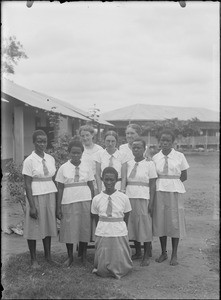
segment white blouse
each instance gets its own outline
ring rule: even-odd
[[[157,178],[157,174],[155,165],[153,161],[148,161],[144,159],[138,163],[136,174],[134,178],[129,178],[129,176],[136,163],[135,160],[130,160],[132,161],[127,162],[127,183],[128,181],[135,182],[140,182],[149,184],[149,179],[156,178]],[[137,198],[148,199],[150,198],[149,187],[150,186],[135,185],[131,185],[127,184],[126,189],[126,194],[127,194],[129,198]]]
[[[50,177],[54,176],[56,171],[55,162],[54,158],[50,155],[46,153],[44,153],[44,158],[42,158],[33,151],[24,161],[23,164],[22,174],[25,175],[32,177],[33,179],[31,186],[32,190],[32,194],[33,196],[38,195],[49,194],[47,193],[57,192],[57,189],[55,184],[52,180],[48,181],[35,181],[35,179],[39,178],[43,178]],[[42,161],[45,160],[45,163],[49,172],[48,176],[44,175],[44,174]]]
[[[108,204],[108,197],[110,196],[112,200],[112,218],[123,218],[124,214],[132,210],[129,198],[123,193],[116,190],[112,195],[108,195],[102,192],[94,197],[92,201],[91,212],[92,214],[96,214],[102,217],[107,217],[106,211]],[[108,237],[127,236],[128,232],[126,224],[124,221],[114,222],[106,222],[98,221],[98,223],[95,231],[95,235],[100,236]]]
[[[167,155],[168,159],[168,175],[174,175],[180,177],[181,175],[181,171],[186,170],[190,167],[183,153],[176,151],[172,148],[171,152]],[[163,178],[158,178],[156,184],[156,190],[159,191],[173,192],[184,193],[186,192],[183,182],[179,179]],[[163,155],[162,150],[156,154],[152,158],[156,166],[157,171],[158,175],[163,174],[163,169],[165,162],[164,153]]]
[[[101,171],[105,170],[103,169],[109,166],[111,156],[113,155],[113,159],[112,160],[113,164],[113,168],[115,168],[118,173],[118,178],[121,178],[121,168],[123,163],[127,162],[127,160],[126,156],[121,153],[118,149],[111,155],[108,153],[106,149],[104,151],[104,149],[102,150],[97,152],[96,156],[95,157],[95,161],[101,164]]]
[[[102,147],[96,144],[94,144],[93,148],[89,149],[84,146],[84,150],[82,155],[82,159],[86,160],[88,164],[92,166],[93,173],[95,176],[96,172],[96,168],[95,157],[97,152],[101,150],[105,150]]]
[[[85,185],[79,186],[68,186],[64,188],[62,200],[61,204],[68,204],[72,203],[77,202],[87,201],[92,199],[91,195],[91,191],[87,184],[87,181],[92,181],[94,178],[94,176],[91,168],[89,168],[87,162],[82,159],[80,164],[79,167],[79,182],[84,183],[85,183]],[[75,183],[74,182],[75,172],[75,167],[69,160],[60,167],[58,171],[55,179],[56,181],[65,184],[63,185]]]
[[[122,154],[126,156],[128,161],[131,160],[135,159],[134,158],[134,156],[131,149],[129,148],[129,144],[127,143],[128,144],[124,144],[120,145],[119,150]]]

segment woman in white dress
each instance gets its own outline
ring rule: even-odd
[[[84,147],[84,151],[82,157],[83,159],[88,161],[88,163],[92,164],[92,167],[94,175],[96,174],[96,165],[94,159],[96,154],[99,150],[103,150],[103,148],[99,145],[95,144],[93,141],[93,139],[95,135],[95,131],[93,127],[89,125],[84,125],[79,128],[79,133],[81,141]]]
[[[79,133],[81,142],[82,142],[84,149],[83,153],[82,158],[87,163],[89,168],[92,168],[93,173],[94,177],[93,182],[95,195],[98,194],[98,188],[96,182],[95,175],[96,177],[96,168],[95,157],[98,151],[103,150],[103,148],[99,145],[95,144],[93,140],[95,135],[95,130],[92,126],[88,125],[84,125],[79,128]],[[94,231],[95,233],[95,222],[93,218],[91,228],[92,228],[91,237],[91,241],[95,241]],[[78,253],[80,257],[82,252],[81,248],[81,244],[79,244]]]
[[[142,132],[142,128],[137,124],[129,124],[126,129],[125,134],[126,132],[126,137],[127,143],[125,144],[120,145],[119,150],[126,155],[127,155],[130,160],[134,160],[134,156],[132,152],[132,144],[135,139],[141,136]],[[146,146],[146,149],[143,156],[149,160],[150,159],[150,155],[148,146]]]
[[[119,190],[121,189],[121,181],[122,177],[121,172],[122,172],[122,168],[126,163],[129,160],[128,157],[121,152],[117,149],[118,136],[116,132],[111,130],[107,131],[104,137],[105,149],[102,150],[97,152],[97,154],[95,158],[96,164],[96,178],[99,194],[103,189],[104,191],[104,184],[103,184],[101,179],[101,175],[104,169],[105,168],[109,166],[115,168],[115,169],[118,173],[118,180],[116,184],[116,189]]]

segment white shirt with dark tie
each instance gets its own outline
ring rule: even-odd
[[[109,196],[111,197],[112,205],[112,218],[123,218],[124,214],[132,210],[129,198],[123,193],[116,190],[112,195],[107,195],[106,193],[102,192],[94,197],[92,201],[91,212],[92,214],[96,214],[102,217],[107,217],[107,209],[109,200]],[[109,237],[126,236],[128,233],[125,221],[113,222],[105,222],[99,221],[96,228],[95,235]]]
[[[132,161],[127,162],[127,181],[140,182],[149,184],[149,180],[153,178],[157,178],[157,174],[155,165],[153,161],[148,161],[144,158],[143,160],[139,162],[137,167],[136,170],[136,174],[134,178],[130,178],[131,171],[132,171],[136,163],[135,160],[130,160]],[[127,194],[129,198],[135,198],[150,199],[149,188],[148,186],[130,185],[127,185],[126,188],[126,194]]]
[[[54,158],[50,155],[46,153],[44,153],[44,158],[42,158],[33,151],[24,161],[23,164],[22,174],[25,175],[35,178],[43,178],[50,177],[54,176],[56,171],[55,162]],[[38,195],[49,194],[47,193],[57,192],[57,188],[52,180],[50,181],[32,181],[32,192],[33,196]],[[45,160],[45,164],[48,170],[48,174],[46,176],[44,173],[43,165],[42,160],[44,159]]]
[[[70,186],[66,188],[64,188],[62,200],[61,204],[70,204],[70,203],[86,201],[91,200],[91,191],[87,184],[86,184],[82,186]],[[60,167],[57,172],[55,180],[58,182],[65,184],[71,184],[75,182],[76,168],[69,160]],[[88,182],[86,181],[93,181],[94,177],[93,173],[92,168],[88,163],[87,160],[81,159],[81,162],[79,166],[79,182],[86,183]]]
[[[180,177],[181,175],[181,171],[186,170],[190,167],[183,153],[177,151],[172,148],[171,152],[167,155],[168,159],[168,175],[174,175]],[[156,190],[159,191],[174,192],[185,193],[186,191],[183,183],[180,179],[162,178],[158,178],[156,184]],[[162,149],[161,151],[154,155],[152,158],[156,166],[156,168],[158,175],[164,174],[165,156],[162,152]]]

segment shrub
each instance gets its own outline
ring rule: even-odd
[[[53,148],[49,149],[48,152],[48,153],[53,156],[55,160],[56,167],[57,171],[58,169],[61,165],[67,161],[68,153],[68,145],[72,138],[72,137],[66,134],[63,134],[58,137],[55,142],[52,143]]]
[[[7,182],[7,186],[9,193],[10,196],[12,200],[13,201],[21,204],[24,213],[25,211],[25,207],[24,180],[22,173],[22,164],[20,165],[15,164],[17,163],[11,162],[7,164],[8,173]]]

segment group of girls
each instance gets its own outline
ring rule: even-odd
[[[160,138],[161,150],[151,158],[150,153],[144,140],[140,138],[141,132],[140,126],[135,124],[129,124],[126,129],[127,143],[117,148],[118,136],[115,131],[107,131],[104,137],[105,149],[93,143],[94,131],[93,127],[86,125],[80,127],[79,132],[80,139],[74,139],[69,144],[67,161],[56,171],[54,158],[45,152],[47,145],[47,137],[43,130],[36,130],[33,135],[34,151],[23,162],[23,172],[25,181],[27,204],[24,232],[24,237],[27,239],[31,257],[31,264],[33,268],[40,268],[36,256],[36,239],[43,239],[45,259],[51,263],[51,237],[57,236],[56,217],[60,220],[59,242],[66,244],[68,257],[64,265],[70,267],[73,261],[74,244],[78,248],[78,255],[86,263],[87,246],[90,241],[95,241],[95,252],[93,273],[104,277],[109,276],[120,278],[132,270],[132,260],[141,259],[140,266],[149,266],[152,249],[151,243],[154,236],[159,236],[162,254],[155,260],[160,263],[167,259],[167,237],[171,237],[172,243],[171,265],[177,265],[177,250],[179,239],[185,236],[185,224],[183,200],[181,196],[185,191],[183,183],[187,178],[187,170],[189,166],[184,155],[173,148],[174,136],[171,131],[162,131]],[[134,242],[135,254],[131,256],[130,240]],[[141,242],[144,249],[142,255]]]

